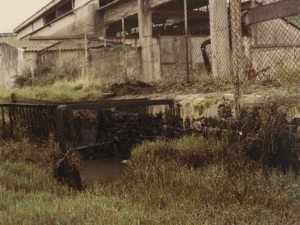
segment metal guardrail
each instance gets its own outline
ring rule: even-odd
[[[2,125],[2,138],[17,136],[15,135],[22,133],[32,139],[38,139],[44,140],[48,138],[51,133],[56,133],[55,114],[56,109],[58,105],[46,104],[48,105],[18,104],[0,104],[1,115]]]
[[[109,100],[82,102],[63,102],[47,101],[24,98],[17,97],[15,94],[11,94],[11,99],[13,103],[7,104],[0,104],[0,109],[2,109],[2,124],[3,128],[2,135],[3,137],[14,136],[17,128],[29,132],[28,135],[33,136],[37,139],[41,137],[45,140],[50,133],[55,133],[55,139],[59,144],[62,153],[66,153],[67,149],[67,142],[74,144],[76,138],[73,111],[76,110],[82,110],[86,109],[97,110],[103,110],[112,108],[129,107],[142,107],[154,105],[170,105],[174,102],[171,100],[149,100],[145,98],[135,99]],[[8,119],[9,127],[5,126]],[[5,109],[7,109],[7,115],[5,115]]]

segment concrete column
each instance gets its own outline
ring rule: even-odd
[[[97,24],[96,22],[97,31],[96,33],[99,38],[102,39],[106,39],[106,30],[104,16],[104,12],[101,12],[97,13]]]
[[[137,0],[138,2],[138,14],[139,34],[139,38],[141,50],[141,79],[144,81],[151,81],[154,79],[154,75],[153,71],[154,71],[153,53],[152,49],[153,45],[152,34],[152,11],[151,13],[148,3],[150,2],[147,0]]]
[[[211,43],[211,47],[212,55],[211,53],[212,69],[212,75],[215,77],[219,77],[230,78],[230,51],[229,40],[228,17],[228,9],[226,0],[209,0],[210,16],[210,27]]]

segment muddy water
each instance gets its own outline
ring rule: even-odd
[[[122,161],[121,160],[111,159],[101,159],[97,160],[83,160],[83,166],[80,171],[80,174],[84,184],[89,184],[95,182],[99,183],[100,184],[105,184],[113,182],[121,178],[125,173],[127,166],[126,164],[122,163]]]

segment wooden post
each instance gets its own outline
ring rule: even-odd
[[[56,122],[57,134],[57,140],[62,153],[66,154],[67,153],[66,142],[64,128],[64,123],[62,111],[66,110],[68,108],[64,105],[57,107],[55,113]]]
[[[69,127],[70,139],[71,144],[73,144],[74,146],[75,142],[75,130],[74,121],[73,110],[68,110],[68,123]]]
[[[85,55],[86,63],[88,61],[88,57],[87,48],[87,38],[86,33],[84,33],[85,47]]]
[[[62,67],[62,63],[61,50],[61,49],[59,44],[59,57],[60,67]]]
[[[11,101],[12,103],[16,103],[16,97],[15,93],[12,93],[11,96]]]
[[[159,38],[158,42],[159,48],[159,56],[160,70],[161,77],[162,79],[164,75],[163,72],[162,59],[161,46],[161,36],[159,33]]]
[[[124,78],[128,77],[127,76],[126,62],[126,58],[125,43],[125,35],[126,37],[125,30],[125,26],[124,17],[124,13],[122,16],[122,36],[123,46],[123,50],[124,66]]]
[[[85,74],[87,77],[88,73],[88,51],[87,42],[87,38],[86,33],[84,33],[85,47],[85,57],[86,61],[85,66]]]

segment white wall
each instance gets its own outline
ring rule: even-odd
[[[91,0],[75,0],[75,7],[74,8],[76,9],[81,6],[90,1]]]
[[[38,20],[33,23],[33,29],[34,31],[39,29],[40,28],[44,26],[44,22],[42,17],[41,19]]]
[[[69,14],[58,20],[51,23],[51,27],[50,25],[44,27],[31,35],[31,37],[42,36],[63,36],[78,35],[82,35],[85,33],[90,34],[88,35],[93,35],[95,31],[95,21],[96,13],[97,13],[94,6],[95,6],[94,2],[90,2],[90,3],[74,11],[74,13]]]
[[[17,39],[19,39],[23,37],[24,37],[32,32],[33,32],[32,24],[29,24],[28,26],[21,31],[17,33]]]

